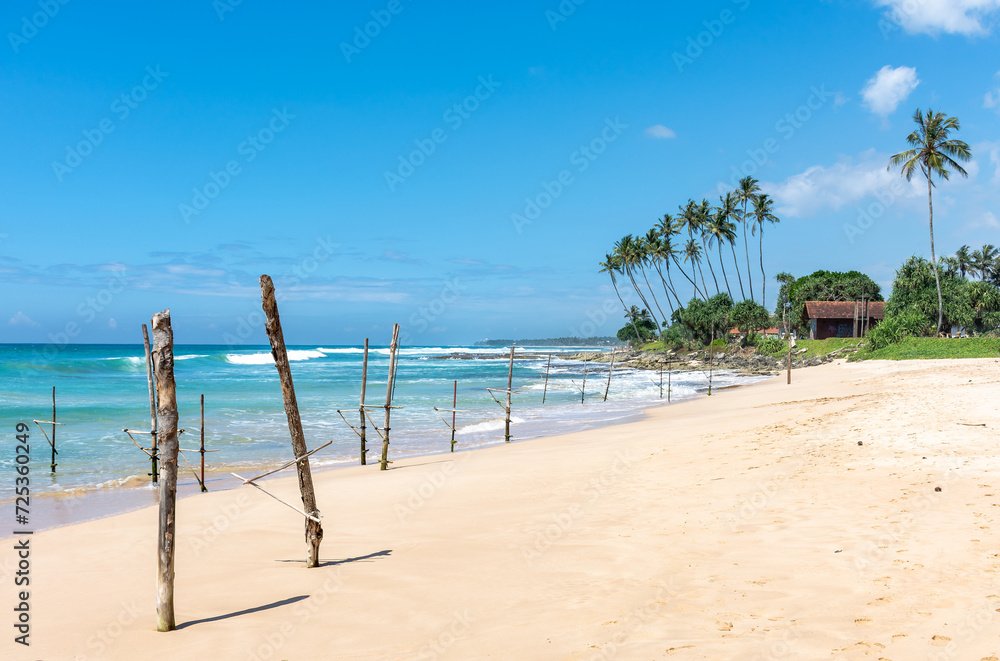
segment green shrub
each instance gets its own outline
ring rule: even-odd
[[[713,341],[711,346],[716,350],[725,349],[728,347],[728,343],[727,339],[723,338],[719,338]]]
[[[787,344],[778,338],[774,337],[763,337],[757,341],[756,347],[758,353],[772,355],[782,353],[786,350]]]
[[[905,338],[922,335],[926,329],[927,322],[925,316],[916,310],[908,309],[893,316],[889,316],[867,333],[865,343],[868,351],[876,351],[900,342]]]

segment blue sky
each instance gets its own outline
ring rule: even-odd
[[[0,164],[0,342],[136,342],[152,313],[170,306],[177,342],[264,344],[257,277],[268,272],[278,285],[286,337],[291,343],[387,343],[392,323],[399,321],[410,344],[466,343],[483,338],[613,334],[622,325],[614,293],[596,265],[623,234],[643,232],[690,198],[718,200],[718,189],[737,174],[752,173],[776,199],[781,222],[765,234],[765,272],[860,269],[888,287],[896,267],[911,254],[928,255],[926,191],[884,171],[888,155],[903,149],[916,107],[939,109],[962,120],[960,135],[975,150],[968,177],[941,184],[935,195],[938,252],[998,242],[1000,187],[1000,0],[859,0],[668,3],[535,0],[501,4],[433,3],[411,0],[335,3],[187,0],[167,4],[11,0],[0,9],[0,119],[5,129]],[[535,214],[528,200],[547,202],[552,202]],[[770,279],[768,306],[778,289]]]

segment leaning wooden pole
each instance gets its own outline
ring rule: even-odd
[[[54,385],[52,388],[52,418],[51,457],[51,471],[54,473],[56,469],[56,423],[56,389]]]
[[[207,488],[205,485],[205,431],[204,404],[204,394],[201,394],[200,401],[200,438],[201,478],[200,483],[202,492],[208,492]]]
[[[142,328],[147,371],[151,424],[151,444],[150,448],[151,464],[151,475],[153,484],[157,483],[159,470],[158,469],[157,415],[156,392],[154,384],[152,358],[148,331],[146,325],[142,323]]]
[[[174,584],[176,492],[178,468],[178,416],[174,370],[173,339],[169,309],[154,315],[152,319],[153,347],[151,355],[159,398],[157,411],[158,445],[160,449],[160,469],[162,473],[159,485],[158,565],[157,582],[157,630],[163,632],[175,630],[174,603]]]
[[[396,367],[396,358],[398,347],[399,324],[394,324],[389,357],[389,372],[387,386],[384,420],[384,426],[382,436],[383,441],[380,465],[380,470],[387,470],[389,461],[388,455],[390,432],[390,419],[392,407],[392,398],[394,391],[394,383]]]
[[[543,391],[543,395],[542,404],[544,404],[546,399],[547,389],[547,385],[549,377],[549,372],[551,363],[551,359],[552,355],[551,356],[551,352],[548,356],[548,360],[546,368],[545,379]]]
[[[587,373],[588,364],[588,360],[584,359],[584,367],[582,384],[581,393],[581,403],[584,403],[585,397],[585,392]]]
[[[611,362],[609,369],[608,380],[604,397],[604,402],[606,402],[608,397],[612,376],[615,358],[615,353],[616,352],[612,351]]]
[[[708,396],[712,396],[712,386],[714,367],[714,348],[715,334],[714,323],[712,326],[710,350],[710,368],[708,384]]]
[[[367,465],[366,430],[365,400],[366,392],[367,372],[368,360],[369,338],[365,338],[363,353],[363,362],[362,377],[359,409],[360,415],[360,426],[359,430],[360,444],[360,455],[361,465]]]
[[[454,452],[456,442],[455,438],[456,432],[456,420],[457,398],[457,380],[454,381],[453,396],[453,403],[451,431],[451,452]]]
[[[300,492],[304,511],[308,515],[305,521],[305,537],[307,545],[307,568],[319,567],[319,548],[324,534],[319,520],[321,516],[317,507],[309,460],[306,456],[307,450],[295,393],[272,280],[269,275],[261,275],[260,280],[262,305],[265,316],[265,329],[269,339],[275,364],[279,375],[284,405],[290,433],[294,457],[300,458],[296,464]]]
[[[672,356],[668,361],[668,383],[667,394],[668,404],[671,400],[672,380]]]
[[[510,354],[509,365],[508,378],[506,394],[505,419],[505,442],[510,442],[511,436],[510,432],[511,418],[511,408],[512,380],[515,346],[512,342]]]

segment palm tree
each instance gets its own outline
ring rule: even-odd
[[[678,235],[681,231],[682,223],[679,219],[675,219],[669,214],[665,214],[664,218],[658,222],[658,226],[661,236],[670,245],[674,236]],[[696,293],[696,297],[700,293],[696,281],[689,276],[683,268],[680,260],[676,251],[669,251],[674,263],[683,276],[692,284]],[[707,300],[707,296],[702,293],[702,298]]]
[[[634,277],[634,273],[635,267],[639,266],[643,258],[643,255],[641,247],[631,234],[627,235],[615,245],[615,253],[621,261],[624,268],[625,273],[629,279],[640,299],[645,305],[647,310],[651,309],[640,286],[639,286]],[[656,321],[658,329],[660,322]]]
[[[755,198],[754,203],[753,222],[755,227],[759,227],[760,233],[759,239],[760,251],[760,264],[762,275],[762,305],[766,305],[766,276],[764,271],[762,247],[762,242],[765,222],[776,223],[780,222],[777,216],[773,214],[774,207],[772,198],[766,194],[762,193]]]
[[[970,249],[968,245],[962,245],[957,252],[956,250],[955,258],[957,262],[958,271],[963,279],[965,279],[967,274],[971,269],[974,263]]]
[[[949,139],[949,132],[960,130],[960,123],[957,117],[948,117],[942,113],[929,110],[923,115],[918,108],[913,118],[918,128],[905,138],[911,148],[891,157],[887,170],[896,167],[901,168],[901,173],[909,181],[918,168],[923,176],[927,179],[928,191],[931,260],[937,289],[939,313],[937,331],[940,332],[943,319],[943,302],[934,244],[932,188],[934,175],[948,181],[952,168],[966,178],[968,173],[956,161],[969,161],[972,155],[969,146],[963,141]]]
[[[606,254],[605,261],[599,263],[601,273],[607,272],[610,276],[612,284],[617,296],[622,304],[627,316],[629,309],[622,298],[618,289],[615,274],[620,272],[621,266],[620,260],[613,254]],[[638,329],[633,321],[633,326],[637,337],[640,337]]]
[[[687,242],[683,251],[684,259],[692,263],[692,270],[694,271],[696,267],[701,274],[702,282],[704,286],[704,277],[701,271],[700,265],[702,250],[694,238],[692,237]],[[698,289],[695,283],[695,295],[697,295]],[[707,300],[707,296],[703,297]],[[707,286],[705,290],[707,293]]]
[[[720,293],[717,278],[711,262],[708,227],[712,221],[712,207],[706,198],[697,206],[698,226],[704,250],[705,260],[709,267],[717,293]]]
[[[735,251],[735,244],[736,236],[734,219],[740,218],[740,212],[738,206],[738,200],[737,195],[731,191],[724,196],[720,196],[720,205],[717,209],[716,213],[728,227],[732,227],[732,236],[726,236],[726,239],[730,245],[740,287],[742,300],[746,299],[738,262]]]
[[[679,308],[684,306],[680,299],[673,284],[670,269],[671,262],[676,258],[676,250],[673,246],[672,237],[664,235],[657,229],[657,239],[655,244],[651,244],[650,248],[656,258],[654,262],[654,266],[657,270],[663,283],[665,292],[669,292],[667,296],[668,300],[671,294],[676,301]],[[666,268],[666,277],[664,274],[661,265]]]
[[[727,288],[727,292],[732,299],[732,292],[729,284],[722,253],[722,247],[724,243],[731,243],[735,241],[736,235],[735,224],[728,220],[727,216],[724,216],[721,208],[717,208],[711,216],[705,226],[704,230],[708,238],[708,249],[713,243],[717,243],[720,261],[724,277],[724,282]]]
[[[983,281],[990,279],[994,272],[998,253],[997,248],[991,244],[986,244],[979,250],[971,254],[974,262],[974,270],[978,272]]]
[[[749,175],[740,180],[739,185],[735,193],[737,203],[743,206],[742,213],[740,218],[743,228],[746,261],[748,272],[748,287],[750,291],[750,301],[754,300],[748,250],[746,220],[747,222],[748,204],[753,202],[760,191],[759,181]]]
[[[638,262],[638,266],[655,305],[662,319],[667,320],[655,296],[655,292],[650,284],[644,268],[646,264],[650,264],[655,257],[653,255],[653,250],[648,240],[651,232],[654,244],[658,238],[656,234],[655,230],[650,230],[646,237],[641,237],[637,240]],[[662,337],[663,327],[658,324],[658,332]]]

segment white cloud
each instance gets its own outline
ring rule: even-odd
[[[984,108],[989,109],[993,109],[1000,113],[1000,87],[994,91],[987,92],[984,98]],[[1000,72],[997,72],[996,77],[1000,78]]]
[[[19,311],[9,320],[8,324],[12,326],[23,326],[36,327],[40,325],[29,317],[22,312],[24,311]]]
[[[971,36],[989,33],[996,13],[1000,8],[1000,0],[874,0],[877,6],[886,8],[886,19],[893,24],[901,27],[907,32],[914,34],[922,33],[932,35],[943,33]]]
[[[992,212],[987,211],[982,214],[979,219],[975,219],[966,224],[964,229],[967,231],[979,229],[1000,229],[1000,222]]]
[[[803,218],[853,205],[875,195],[893,202],[901,198],[912,198],[918,194],[913,183],[906,183],[898,172],[886,170],[889,157],[872,149],[861,153],[856,158],[844,157],[830,167],[815,165],[778,183],[767,183],[762,185],[763,190],[772,195],[778,204],[779,215]]]
[[[649,127],[645,131],[646,135],[655,139],[671,139],[676,137],[676,132],[661,124],[659,124]]]
[[[905,101],[921,81],[917,77],[916,68],[904,67],[893,68],[887,65],[878,71],[875,76],[868,81],[865,87],[861,92],[866,106],[875,114],[885,117],[894,112],[901,102]]]

